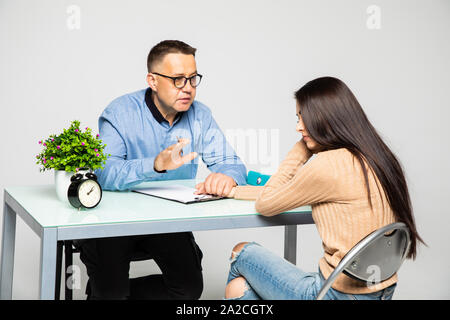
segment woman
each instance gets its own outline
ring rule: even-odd
[[[406,257],[415,259],[417,242],[422,241],[416,229],[408,190],[403,171],[397,159],[382,140],[367,118],[357,100],[348,87],[338,79],[330,77],[322,77],[309,82],[295,93],[298,122],[296,129],[304,138],[296,143],[276,172],[263,187],[239,186],[232,189],[229,196],[238,199],[256,199],[255,209],[264,216],[272,216],[303,205],[311,205],[313,218],[323,242],[324,255],[319,262],[319,272],[305,272],[255,243],[240,243],[233,248],[231,267],[225,297],[229,299],[315,299],[325,281],[347,252],[359,241],[371,232],[396,221],[406,223],[411,233],[411,245]],[[341,273],[324,299],[391,299],[397,280],[397,275],[375,285],[368,286]],[[307,163],[312,154],[318,154]]]

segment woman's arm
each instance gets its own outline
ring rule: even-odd
[[[294,175],[297,169],[305,163],[312,155],[308,148],[302,140],[296,143],[282,162],[275,175],[274,175],[268,180],[267,184],[278,185],[285,183],[291,179]],[[248,200],[256,200],[263,189],[263,186],[239,186],[234,188],[228,196],[229,198],[234,197],[235,199]]]
[[[255,207],[258,212],[266,216],[272,216],[300,206],[313,204],[332,200],[336,200],[337,190],[337,174],[333,172],[329,157],[326,152],[318,154],[316,158],[304,165],[295,165],[295,159],[288,157],[294,155],[296,151],[300,155],[303,142],[299,142],[296,146],[280,166],[276,174],[272,176],[262,189],[256,200]],[[297,160],[297,163],[304,161],[304,157],[301,161]]]
[[[310,150],[307,147],[303,140],[299,140],[289,152],[285,158],[281,163],[277,171],[267,182],[265,186],[269,185],[273,187],[279,186],[284,184],[291,180],[299,168],[301,167],[311,158],[312,154]]]

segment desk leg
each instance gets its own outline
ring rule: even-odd
[[[42,232],[41,239],[41,245],[40,268],[40,299],[45,300],[53,300],[55,295],[56,264],[57,248],[57,228],[44,228]]]
[[[8,300],[12,299],[13,270],[14,264],[15,235],[16,225],[16,213],[5,202],[3,208],[3,222],[2,245],[1,257],[0,292],[0,298],[3,300]]]
[[[297,238],[297,225],[286,225],[285,228],[284,249],[284,258],[289,261],[295,265],[296,265],[296,260]]]

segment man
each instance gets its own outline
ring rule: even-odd
[[[149,88],[122,96],[111,102],[99,118],[99,129],[102,140],[107,146],[104,151],[110,155],[104,169],[96,171],[100,183],[105,190],[125,190],[145,181],[196,178],[199,154],[212,173],[203,182],[197,185],[198,192],[227,195],[234,186],[246,184],[246,168],[229,145],[207,107],[194,99],[202,77],[197,71],[195,59],[196,49],[180,41],[168,40],[160,43],[151,49],[147,61],[148,72],[147,81]],[[87,291],[90,299],[199,299],[203,289],[201,261],[203,255],[190,232],[129,237],[105,238],[86,240],[81,244],[81,259],[86,266],[89,279]],[[129,265],[134,251],[143,251],[151,256],[162,270],[162,275],[153,275],[129,280]]]

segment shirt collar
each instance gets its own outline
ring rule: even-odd
[[[145,95],[145,102],[147,106],[151,112],[156,121],[161,124],[164,121],[168,123],[168,122],[163,116],[156,106],[152,98],[152,91],[150,87],[146,90]],[[176,116],[175,117],[173,124],[174,124],[180,119],[184,112],[178,112]]]

